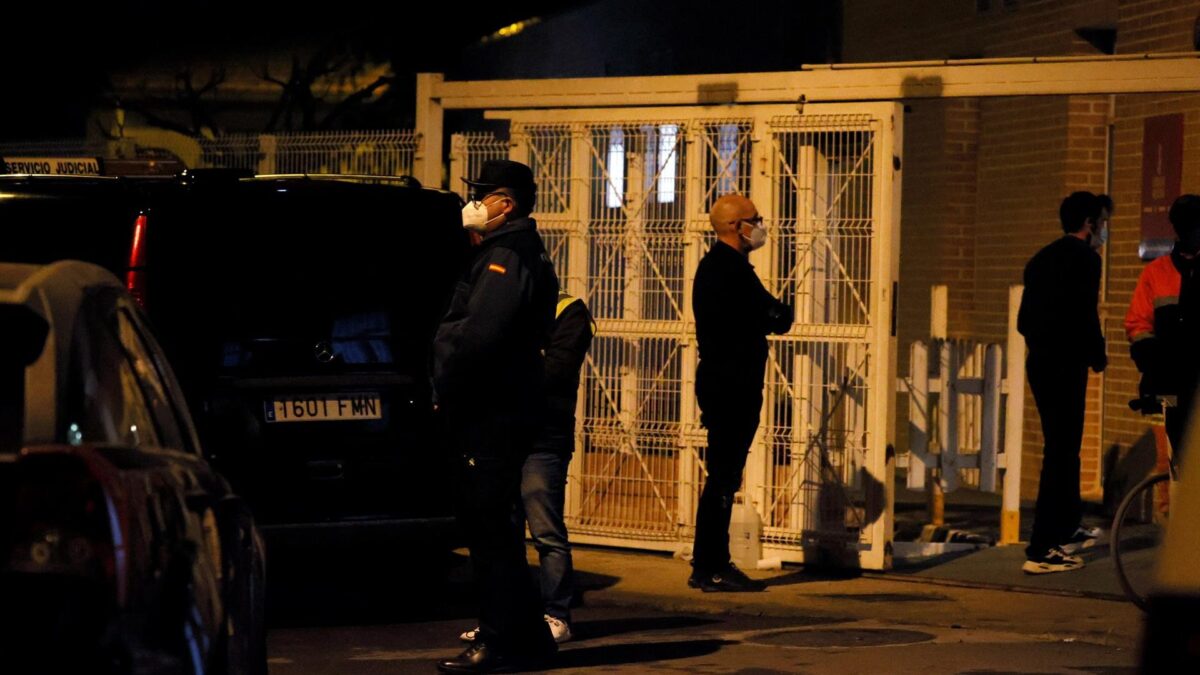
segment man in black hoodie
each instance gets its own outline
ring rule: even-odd
[[[1106,347],[1097,310],[1102,264],[1098,250],[1107,240],[1107,221],[1113,204],[1107,196],[1077,191],[1064,199],[1059,209],[1064,236],[1040,250],[1027,264],[1024,274],[1025,289],[1018,317],[1018,328],[1028,344],[1027,375],[1042,423],[1044,442],[1043,460],[1032,535],[1023,569],[1027,574],[1041,574],[1074,570],[1083,566],[1083,560],[1063,547],[1077,548],[1100,535],[1098,531],[1081,527],[1082,507],[1079,484],[1081,448],[1089,367],[1098,374],[1107,367]]]

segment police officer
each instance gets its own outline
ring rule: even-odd
[[[542,354],[554,320],[558,282],[533,219],[529,217],[537,193],[531,170],[521,163],[489,160],[471,185],[473,199],[463,209],[463,225],[481,238],[435,337],[433,371],[435,398],[460,461],[461,512],[480,595],[480,628],[476,641],[456,658],[439,663],[442,672],[485,672],[527,666],[553,653],[557,648],[542,614],[541,602],[527,566],[523,535],[511,516],[520,498],[521,469],[531,450],[544,403]]]
[[[564,517],[565,491],[568,469],[575,447],[576,418],[575,414],[581,369],[596,330],[596,325],[584,301],[564,292],[559,292],[554,327],[544,355],[546,406],[532,452],[524,461],[521,485],[521,507],[514,515],[521,530],[527,521],[532,541],[539,557],[539,579],[546,621],[556,642],[561,644],[572,639],[570,605],[574,592],[573,560]],[[470,643],[476,640],[480,629],[476,627],[461,634],[459,638]]]
[[[748,577],[734,566],[730,559],[728,531],[734,495],[740,485],[748,451],[759,424],[767,353],[767,333],[785,333],[793,323],[793,309],[770,295],[756,275],[747,254],[765,244],[766,232],[753,201],[741,195],[731,194],[717,199],[709,214],[717,239],[698,267],[693,286],[693,302],[700,359],[697,372],[696,393],[708,439],[706,462],[708,477],[698,505],[696,534],[693,550],[693,571],[688,585],[709,592],[762,591],[766,585]]]

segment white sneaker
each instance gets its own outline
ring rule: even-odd
[[[460,634],[459,639],[465,642],[475,642],[478,636],[481,629],[478,626],[474,628]]]
[[[1042,556],[1027,559],[1024,563],[1022,568],[1025,573],[1037,575],[1076,570],[1084,566],[1083,560],[1079,557],[1065,554],[1060,547],[1054,547]]]
[[[548,625],[555,642],[560,644],[572,640],[572,635],[569,626],[566,622],[549,615],[544,615],[544,619]]]
[[[1060,544],[1059,548],[1069,555],[1092,547],[1102,542],[1103,530],[1098,527],[1094,527],[1088,528],[1080,526],[1067,541]]]

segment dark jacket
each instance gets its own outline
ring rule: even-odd
[[[1126,333],[1131,345],[1131,355],[1143,377],[1141,388],[1142,394],[1188,394],[1194,386],[1200,370],[1200,356],[1196,347],[1200,344],[1200,259],[1186,259],[1175,250],[1168,256],[1164,256],[1149,263],[1140,275],[1125,320]]]
[[[575,414],[582,367],[596,330],[595,324],[586,304],[581,300],[560,291],[554,326],[544,356],[546,408],[535,447],[540,450],[569,454],[574,451],[576,420]]]
[[[573,428],[581,369],[595,333],[595,324],[585,303],[581,300],[560,292],[555,322],[545,354],[545,383],[549,423],[564,420]]]
[[[534,424],[544,404],[542,351],[547,344],[554,318],[558,281],[532,218],[522,218],[509,222],[485,236],[457,286],[446,314],[438,328],[434,342],[433,381],[435,400],[457,420],[465,415],[486,414],[505,416],[524,424]]]
[[[1100,257],[1087,243],[1073,236],[1064,236],[1041,249],[1027,264],[1024,273],[1025,288],[1018,316],[1017,329],[1025,338],[1031,356],[1051,358],[1065,363],[1075,363],[1101,372],[1107,365],[1106,348],[1098,314],[1098,300],[1102,263]]]
[[[737,388],[730,395],[745,396],[748,391],[760,392],[763,385],[768,349],[766,335],[770,333],[785,333],[793,322],[793,309],[770,295],[756,275],[747,257],[727,244],[717,241],[699,263],[694,282],[692,297],[700,359],[697,375],[697,390],[704,404],[705,393],[732,387]]]

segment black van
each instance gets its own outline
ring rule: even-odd
[[[69,257],[94,261],[118,273],[145,308],[185,390],[206,447],[221,450],[209,459],[250,503],[261,529],[303,531],[313,527],[415,529],[424,535],[453,536],[449,470],[433,429],[428,368],[431,339],[468,251],[457,195],[404,182],[373,184],[359,180],[306,177],[248,177],[216,171],[168,179],[0,179],[0,260],[34,263]]]

